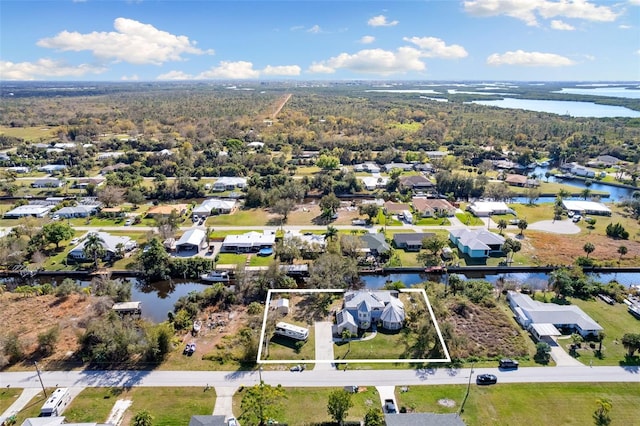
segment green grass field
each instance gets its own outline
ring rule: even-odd
[[[268,357],[266,357],[263,351],[262,358],[264,359],[275,360],[315,360],[315,327],[309,327],[309,338],[301,345],[299,352],[297,349],[297,341],[285,337],[277,336],[271,337],[268,348]],[[297,323],[296,325],[305,326],[307,325]],[[285,319],[284,321],[293,322]]]
[[[464,224],[468,226],[480,226],[484,224],[481,219],[468,212],[464,212],[466,213],[456,213],[455,216]]]
[[[206,222],[206,225],[211,227],[220,226],[266,226],[269,220],[267,211],[260,209],[249,209],[247,210],[238,210],[229,215],[221,215],[209,217]]]
[[[4,412],[18,397],[21,393],[23,389],[11,388],[5,388],[3,387],[0,391],[0,413]]]
[[[23,139],[26,141],[47,141],[54,138],[55,134],[55,128],[50,128],[42,126],[30,127],[12,127],[0,126],[0,133],[5,135]]]
[[[201,387],[196,387],[152,388],[133,388],[127,397],[133,401],[132,405],[128,411],[134,415],[139,411],[146,410],[154,416],[153,426],[173,426],[182,425],[187,426],[192,415],[210,415],[213,411],[215,405],[216,395],[214,389],[210,389],[206,391]]]
[[[472,384],[462,417],[463,421],[470,426],[495,425],[580,425],[593,424],[592,415],[597,406],[595,401],[600,398],[609,398],[612,402],[612,409],[610,415],[614,424],[626,425],[637,424],[637,412],[640,401],[640,383],[606,383],[544,384],[516,384],[488,386],[482,387]],[[399,406],[419,412],[458,412],[466,391],[466,385],[454,386],[412,386],[406,393],[397,393],[397,401]],[[448,408],[438,403],[439,399],[455,401],[455,406]]]

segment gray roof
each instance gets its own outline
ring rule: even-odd
[[[336,322],[339,327],[344,325],[349,324],[353,326],[357,326],[357,325],[352,315],[345,309],[343,309],[336,314]]]
[[[396,245],[405,244],[410,245],[422,244],[422,240],[425,238],[430,238],[436,235],[433,233],[397,233],[393,235],[393,240]]]
[[[192,245],[197,246],[201,245],[204,240],[206,236],[206,232],[200,229],[196,228],[192,228],[185,232],[176,243],[176,246],[187,245]]]
[[[489,245],[502,245],[505,241],[504,237],[488,231],[484,229],[480,229],[472,230],[464,228],[459,228],[450,230],[450,235],[456,237],[462,245],[469,247],[472,249],[490,249]]]
[[[225,415],[195,415],[191,417],[189,422],[189,426],[226,426]]]
[[[461,418],[456,414],[417,413],[402,413],[398,414],[385,414],[385,421],[387,426],[465,426],[465,424]]]
[[[399,299],[392,298],[390,302],[386,305],[381,315],[380,319],[384,322],[397,323],[401,323],[404,321],[405,317],[404,307],[402,303]]]
[[[130,237],[126,236],[116,236],[103,232],[93,232],[87,233],[81,242],[68,253],[77,252],[83,252],[86,241],[87,241],[86,237],[91,233],[97,234],[102,239],[103,243],[103,247],[108,251],[114,253],[118,250],[118,244],[123,244],[126,250],[128,248],[135,247],[135,242]]]
[[[362,242],[370,249],[382,254],[387,253],[391,248],[386,241],[384,234],[380,233],[365,233],[360,238]]]
[[[383,294],[381,294],[385,292],[377,292],[362,290],[364,291],[357,291],[349,292],[345,293],[345,297],[344,308],[352,310],[358,309],[363,301],[365,301],[369,308],[384,308],[385,304]],[[389,293],[388,291],[385,293]]]
[[[517,307],[534,323],[544,323],[557,325],[570,324],[575,324],[583,330],[598,331],[604,329],[576,305],[559,305],[552,303],[545,303],[536,301],[527,295],[512,291],[508,291],[508,296]]]

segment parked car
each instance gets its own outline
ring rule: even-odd
[[[301,372],[305,370],[305,366],[300,364],[299,364],[290,368],[290,371],[293,372]]]
[[[481,374],[476,376],[476,383],[479,385],[487,385],[496,384],[497,382],[497,378],[495,375],[489,374]]]
[[[582,216],[580,215],[574,215],[572,219],[573,222],[575,223],[579,222],[582,218]]]
[[[227,421],[227,425],[230,426],[239,426],[239,424],[235,418],[236,417],[230,417]]]
[[[124,224],[125,226],[129,226],[133,225],[134,221],[134,219],[132,218],[130,218],[126,220]]]
[[[506,358],[505,359],[501,359],[499,362],[499,368],[504,369],[517,369],[519,365],[518,361]]]
[[[384,412],[387,413],[397,413],[396,407],[394,402],[393,399],[385,399],[384,404]]]
[[[79,244],[80,240],[80,238],[72,238],[74,239],[70,240],[70,245],[75,245]]]

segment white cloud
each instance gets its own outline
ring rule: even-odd
[[[139,80],[139,76],[136,74],[134,74],[130,76],[122,76],[121,79],[123,81],[137,81]]]
[[[551,28],[555,30],[571,31],[576,30],[574,29],[576,28],[571,25],[560,20],[552,20],[551,23]]]
[[[319,25],[314,25],[314,26],[308,29],[307,32],[310,33],[317,34],[322,32],[322,31]]]
[[[640,55],[640,49],[635,52],[637,55]]]
[[[265,75],[273,75],[292,76],[296,76],[300,75],[301,71],[300,67],[296,65],[282,66],[274,66],[268,65],[261,71]]]
[[[486,61],[488,65],[496,66],[507,65],[539,67],[554,67],[569,66],[574,64],[574,62],[568,58],[557,54],[537,52],[527,52],[520,50],[515,51],[509,51],[503,54],[499,54],[495,53],[489,56]]]
[[[33,80],[50,78],[69,77],[78,77],[90,74],[99,74],[105,72],[107,68],[94,66],[87,64],[83,64],[75,66],[66,64],[66,63],[46,58],[42,58],[35,62],[27,62],[15,63],[7,61],[0,61],[0,80]]]
[[[375,37],[373,36],[363,36],[359,41],[360,43],[365,44],[370,44],[374,42],[375,41]]]
[[[422,55],[420,51],[411,47],[401,47],[394,52],[381,49],[372,49],[362,50],[354,54],[343,53],[339,55],[318,63],[314,63],[309,67],[308,71],[312,73],[332,73],[339,69],[345,69],[356,72],[383,75],[382,76],[413,71],[426,71],[426,66],[420,59]]]
[[[628,25],[622,24],[617,27],[620,29],[621,29],[625,30],[633,28],[631,25]]]
[[[409,38],[404,36],[403,40],[414,44],[424,51],[422,53],[424,57],[435,57],[449,59],[454,59],[467,57],[468,55],[467,51],[461,45],[451,45],[447,46],[443,40],[433,37],[413,37]]]
[[[639,6],[640,6],[640,0],[629,0],[628,2],[630,5]]]
[[[199,79],[254,79],[260,77],[260,72],[253,69],[253,65],[251,62],[243,61],[232,62],[226,61],[221,61],[219,65],[201,73],[194,78]]]
[[[586,59],[590,61],[594,61],[596,58],[595,56],[587,54],[583,55],[585,59]]]
[[[384,26],[394,26],[396,25],[400,22],[396,20],[392,21],[387,21],[387,17],[383,15],[379,15],[372,18],[368,20],[368,25],[373,27]]]
[[[562,0],[558,1],[548,0],[468,0],[463,2],[465,11],[472,15],[483,17],[506,15],[523,21],[530,26],[538,26],[536,14],[546,19],[561,17],[592,21],[609,22],[614,21],[618,15],[610,6],[592,4],[587,0]]]
[[[185,73],[181,71],[174,71],[176,70],[163,74],[160,75],[156,78],[159,80],[190,80],[194,79],[194,76]]]
[[[125,18],[117,18],[114,22],[115,32],[94,32],[86,34],[75,32],[63,31],[51,38],[42,39],[37,42],[37,46],[58,49],[64,51],[90,51],[97,57],[104,60],[111,60],[128,62],[134,64],[151,64],[160,65],[168,61],[177,61],[182,60],[182,54],[213,54],[212,50],[205,51],[196,47],[196,43],[185,36],[179,36],[157,29],[151,25]]]

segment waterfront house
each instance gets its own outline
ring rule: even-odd
[[[395,247],[399,249],[403,249],[406,251],[418,251],[422,249],[423,245],[422,241],[426,238],[431,238],[436,235],[433,233],[395,233],[393,236],[393,243]]]
[[[252,231],[247,233],[239,235],[227,235],[224,240],[221,247],[221,252],[242,253],[256,253],[264,248],[272,248],[275,244],[275,232],[271,231],[260,232]]]
[[[461,254],[466,254],[472,258],[485,258],[492,254],[501,253],[505,238],[500,235],[490,232],[484,229],[471,230],[466,228],[459,228],[450,230],[450,241],[457,246]]]
[[[441,199],[421,197],[412,197],[412,204],[415,211],[422,217],[449,217],[454,215],[456,208],[450,204],[447,200]]]
[[[401,176],[399,179],[400,186],[404,188],[410,189],[414,191],[425,191],[430,190],[435,188],[435,184],[428,179],[424,176],[420,175],[414,175],[410,176]]]
[[[207,242],[206,233],[204,230],[196,228],[191,228],[183,234],[180,238],[175,244],[176,249],[178,252],[183,251],[194,251],[197,253],[199,250],[207,247]]]
[[[128,236],[115,236],[105,232],[100,231],[95,232],[102,241],[101,244],[105,250],[102,260],[107,261],[111,260],[117,257],[119,254],[130,251],[137,247],[137,243]],[[88,233],[82,239],[80,243],[75,246],[67,255],[68,259],[74,261],[90,261],[85,256],[84,249],[87,239]]]
[[[220,177],[217,181],[213,183],[212,187],[212,191],[217,192],[232,191],[236,189],[242,189],[246,187],[247,183],[247,179],[242,177]]]

